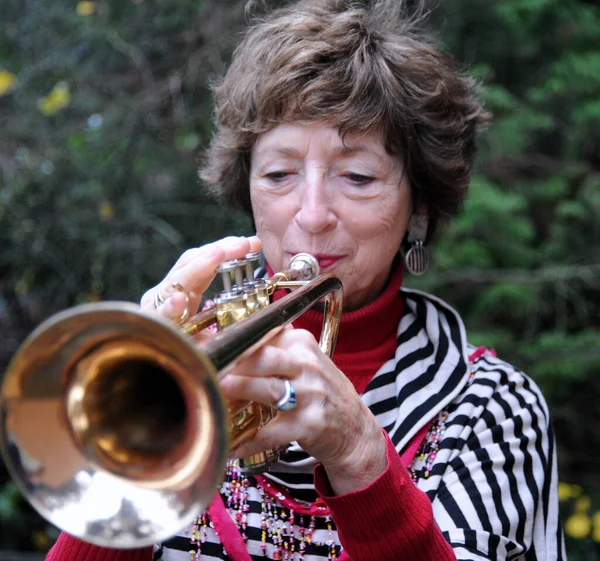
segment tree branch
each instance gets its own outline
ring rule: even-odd
[[[525,269],[503,269],[497,270],[461,269],[454,271],[446,271],[438,273],[427,282],[428,286],[438,286],[448,284],[470,283],[479,284],[494,284],[500,282],[510,282],[520,284],[533,284],[566,282],[574,280],[581,280],[593,288],[600,288],[600,263],[583,265],[563,266],[555,266],[529,270]]]

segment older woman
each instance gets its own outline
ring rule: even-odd
[[[245,476],[232,459],[220,491],[209,509],[190,522],[190,531],[150,550],[104,550],[62,535],[48,559],[109,560],[265,559],[448,560],[564,559],[564,551],[557,511],[556,460],[548,410],[534,382],[486,349],[469,347],[461,319],[453,309],[435,297],[400,287],[405,269],[422,275],[428,261],[425,247],[439,222],[457,213],[468,188],[477,129],[488,118],[478,101],[473,81],[457,72],[450,57],[422,39],[397,9],[399,2],[378,2],[368,9],[344,0],[305,0],[276,11],[249,28],[222,83],[216,88],[216,130],[202,173],[205,182],[226,201],[252,214],[259,237],[226,239],[186,252],[161,282],[142,297],[143,308],[176,320],[186,308],[185,295],[169,289],[175,281],[187,289],[193,307],[198,306],[220,263],[263,248],[268,274],[287,268],[293,255],[304,251],[317,257],[322,270],[338,275],[344,286],[344,312],[334,361],[322,354],[315,339],[323,314],[313,309],[243,362],[222,382],[226,396],[279,405],[281,413],[234,453],[240,457],[293,442],[280,461],[262,476]]]

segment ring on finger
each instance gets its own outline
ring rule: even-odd
[[[275,404],[275,408],[280,411],[287,411],[291,410],[295,408],[297,403],[296,400],[296,394],[295,390],[293,386],[289,380],[285,380],[284,390],[284,394],[280,400]]]
[[[186,323],[190,316],[190,298],[188,293],[181,284],[177,283],[173,283],[172,285],[175,290],[183,293],[185,297],[186,301],[186,305],[184,310],[182,314],[176,323],[177,326],[180,326]]]
[[[186,301],[186,306],[179,319],[175,322],[178,327],[186,323],[190,316],[190,298],[188,293],[182,285],[178,283],[173,283],[172,286],[174,290],[183,293],[185,297]],[[160,286],[157,290],[154,300],[154,305],[156,309],[163,305],[169,297],[163,298],[160,292]]]
[[[160,287],[158,287],[154,298],[154,307],[157,309],[165,303],[166,299],[162,297],[161,293],[160,292]]]

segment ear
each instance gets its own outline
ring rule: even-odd
[[[430,261],[429,254],[424,244],[427,237],[429,222],[427,213],[413,213],[410,221],[407,240],[410,247],[405,255],[405,264],[408,271],[417,276],[423,275],[429,267]]]
[[[427,203],[425,202],[415,202],[414,208],[413,211],[415,214],[427,216],[429,208]]]
[[[429,222],[427,213],[416,213],[416,212],[411,215],[408,232],[407,241],[411,244],[419,243],[424,244],[427,237]]]

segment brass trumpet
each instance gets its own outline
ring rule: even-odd
[[[53,316],[32,333],[14,357],[6,373],[0,397],[0,446],[9,472],[29,502],[50,522],[72,535],[100,546],[119,548],[143,547],[166,540],[185,528],[210,503],[223,477],[228,452],[255,435],[256,431],[277,413],[270,408],[256,403],[228,403],[221,394],[219,383],[241,356],[254,350],[322,299],[325,311],[320,350],[332,356],[341,317],[342,282],[329,274],[319,275],[318,261],[308,254],[297,254],[288,269],[267,280],[253,279],[251,263],[256,257],[224,263],[218,271],[224,276],[225,290],[215,298],[215,305],[177,327],[141,312],[138,305],[121,302],[85,304]],[[247,470],[264,470],[276,457],[276,450],[245,460]],[[216,334],[200,346],[192,337],[214,322],[220,326]],[[281,288],[294,290],[271,305],[268,297]]]

